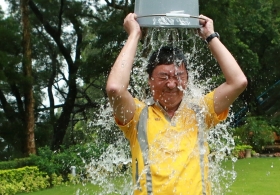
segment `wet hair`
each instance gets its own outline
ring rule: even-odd
[[[151,78],[153,71],[158,65],[162,65],[164,64],[166,65],[175,64],[179,66],[180,64],[181,66],[182,62],[187,70],[187,62],[183,53],[180,49],[173,47],[167,46],[163,46],[158,49],[158,50],[153,52],[148,61],[147,69],[146,70],[149,76],[149,78]]]

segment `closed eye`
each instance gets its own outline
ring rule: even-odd
[[[168,74],[162,73],[160,75],[159,73],[158,79],[161,80],[168,80],[169,78]]]
[[[186,79],[186,74],[183,72],[177,72],[179,73],[175,73],[177,74],[175,75],[178,80],[182,80]]]

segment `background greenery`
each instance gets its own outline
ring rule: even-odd
[[[100,107],[106,105],[105,83],[110,68],[123,45],[126,35],[122,26],[123,19],[129,12],[133,12],[134,1],[109,1],[87,0],[83,1],[67,0],[55,1],[29,0],[29,14],[32,51],[32,82],[35,101],[35,138],[36,148],[47,146],[53,150],[78,144],[91,142],[95,139],[103,140],[105,145],[113,142],[115,138],[107,134],[102,134],[99,127],[89,128],[88,121],[94,121],[98,116]],[[273,0],[223,0],[218,2],[214,0],[200,0],[200,13],[208,16],[214,20],[215,30],[220,33],[222,42],[228,47],[244,71],[249,81],[249,85],[246,90],[235,103],[232,109],[237,113],[243,108],[245,112],[236,117],[239,121],[249,110],[252,117],[266,116],[268,125],[272,123],[279,129],[279,106],[276,101],[280,96],[278,88],[269,90],[269,97],[262,96],[264,103],[260,104],[259,96],[268,89],[280,79],[279,61],[280,41],[280,2]],[[0,160],[6,160],[29,155],[26,146],[27,140],[25,126],[25,105],[24,95],[26,79],[22,71],[22,32],[20,22],[21,17],[19,0],[6,0],[9,6],[8,15],[4,16],[3,12],[0,12],[0,54],[1,58],[0,69]],[[205,65],[204,70],[201,74],[202,79],[209,76],[218,81],[221,76],[221,71],[215,66]],[[59,103],[55,103],[54,98],[59,99]],[[243,119],[238,125],[245,124]]]
[[[84,152],[85,160],[88,152],[93,157],[98,158],[104,149],[110,144],[115,142],[121,132],[113,126],[105,131],[103,126],[99,125],[101,119],[99,110],[107,107],[105,89],[106,77],[127,36],[122,26],[123,20],[128,13],[133,11],[135,1],[111,0],[100,1],[96,0],[28,0],[32,58],[32,78],[25,76],[23,72],[23,54],[21,16],[21,1],[15,0],[6,0],[9,6],[8,14],[0,13],[0,151],[0,160],[5,161],[30,156],[27,146],[28,141],[35,141],[37,154],[30,158],[36,158],[37,165],[47,172],[59,172],[65,175],[69,172],[70,163],[81,163],[81,159],[76,158],[75,153]],[[270,136],[271,131],[279,132],[280,102],[280,91],[277,83],[280,79],[279,63],[280,59],[280,2],[275,0],[206,0],[199,0],[200,12],[214,20],[215,30],[219,32],[222,41],[233,54],[248,78],[249,84],[246,90],[234,104],[232,110],[237,114],[232,126],[239,125],[234,131],[242,144],[251,144],[255,150],[260,150],[259,146],[272,143],[264,136]],[[26,128],[26,106],[26,83],[31,83],[34,95],[35,140],[28,140]],[[206,62],[199,79],[211,78],[219,84],[222,80],[221,72],[217,66],[211,66],[215,62],[208,59],[208,55],[201,55],[202,61]],[[247,138],[250,131],[255,134],[254,140]],[[249,111],[251,116],[243,118]],[[53,152],[60,154],[54,157]],[[139,48],[144,40],[141,40]],[[90,152],[86,148],[91,148]]]

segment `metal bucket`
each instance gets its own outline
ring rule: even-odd
[[[134,11],[137,15],[137,20],[140,26],[145,27],[164,27],[171,28],[175,27],[184,28],[200,28],[198,17],[199,13],[199,9],[198,0],[135,0],[135,6]]]

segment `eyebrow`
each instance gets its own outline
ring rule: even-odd
[[[183,71],[179,71],[174,73],[176,74],[174,75],[180,75],[186,73]]]
[[[165,76],[169,75],[169,73],[167,72],[159,72],[158,75]]]
[[[170,72],[159,72],[158,75],[170,75]],[[183,74],[186,72],[182,71],[177,71],[176,70],[175,75]]]

